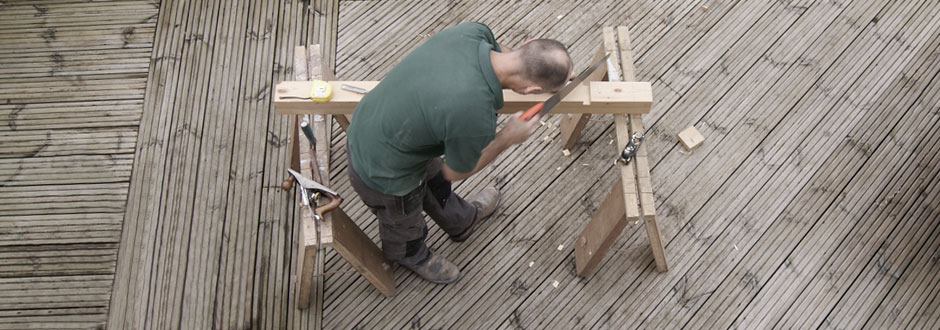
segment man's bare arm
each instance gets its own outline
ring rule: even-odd
[[[474,169],[470,172],[463,173],[454,171],[447,166],[446,161],[442,169],[444,178],[449,181],[455,181],[465,179],[478,172],[493,161],[498,155],[513,145],[524,142],[535,130],[539,123],[538,119],[525,121],[519,118],[522,112],[518,112],[512,116],[504,127],[484,149]]]

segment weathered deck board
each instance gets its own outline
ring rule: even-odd
[[[248,1],[109,1],[48,0],[41,3],[12,0],[0,3],[0,255],[0,328],[100,327],[123,328],[503,328],[896,328],[929,329],[937,326],[940,291],[938,199],[940,105],[940,5],[933,1],[724,1],[697,3],[678,1]],[[386,299],[334,252],[327,250],[322,305],[300,312],[294,307],[296,222],[293,194],[278,189],[287,167],[288,116],[273,115],[269,87],[292,76],[293,46],[318,43],[342,80],[379,80],[404,55],[438,30],[468,19],[488,23],[501,43],[512,47],[531,37],[557,38],[568,46],[579,71],[599,47],[601,26],[630,26],[637,79],[654,83],[654,107],[644,118],[660,227],[670,255],[670,272],[656,273],[641,224],[630,224],[590,279],[575,277],[572,243],[617,178],[612,117],[593,116],[568,158],[559,153],[558,118],[550,118],[529,142],[513,148],[483,172],[455,186],[464,195],[494,184],[503,190],[502,207],[467,243],[455,244],[431,224],[428,244],[463,268],[463,279],[448,286],[430,285],[404,270],[396,272],[399,295]],[[379,241],[375,218],[360,202],[346,180],[345,135],[334,126],[331,185],[345,197],[344,209],[372,240]],[[677,146],[676,132],[693,124],[706,136],[706,143],[690,153]]]
[[[292,299],[296,281],[293,277],[295,232],[293,193],[281,191],[279,184],[286,176],[288,148],[288,117],[275,115],[271,106],[271,89],[275,82],[291,77],[294,45],[320,42],[335,45],[335,29],[338,1],[314,1],[310,4],[296,1],[264,1],[246,2],[208,1],[203,3],[166,1],[161,6],[153,58],[162,59],[151,66],[132,183],[112,301],[121,308],[111,310],[109,328],[319,328],[320,308],[298,312]]]
[[[862,125],[874,137],[874,141],[865,143],[871,155],[865,167],[855,174],[853,182],[846,190],[847,199],[836,201],[838,208],[830,208],[786,259],[794,269],[819,269],[813,277],[803,274],[793,277],[785,273],[773,277],[764,288],[768,293],[779,292],[783,282],[788,287],[785,294],[778,295],[778,306],[787,306],[786,302],[790,302],[787,312],[773,312],[769,321],[783,327],[812,327],[821,325],[835,302],[849,286],[862,285],[848,280],[858,275],[863,261],[875,257],[877,250],[887,247],[881,243],[899,226],[935,226],[936,222],[911,220],[916,219],[931,219],[926,215],[903,215],[922,206],[925,188],[940,169],[936,157],[937,136],[932,130],[937,126],[937,118],[916,103],[936,104],[940,101],[930,83],[940,71],[940,61],[928,57],[940,49],[940,38],[930,34],[908,38],[918,52],[895,57],[887,70],[901,71],[887,79],[891,83],[874,102],[863,102],[861,107],[878,106],[890,109],[892,105],[907,110],[902,112],[885,113]],[[910,20],[908,28],[937,31],[928,17]],[[837,220],[847,216],[858,218],[852,225],[840,224]],[[867,195],[863,198],[849,199],[862,190]],[[917,241],[915,233],[909,233],[901,236]],[[909,43],[893,43],[897,48],[908,48]],[[882,168],[892,168],[890,172],[878,174]],[[807,305],[812,305],[819,310],[805,310]],[[877,183],[880,178],[891,180],[881,184]],[[933,232],[932,227],[927,227],[926,232]],[[841,207],[857,211],[843,211]]]
[[[743,229],[754,230],[751,220],[734,224],[737,238],[720,234],[733,218],[715,213],[730,204],[739,205],[722,214],[734,215],[752,200],[756,205],[748,208],[756,221],[767,210],[762,201],[793,200],[775,197],[774,185],[786,188],[790,197],[808,184],[809,176],[792,183],[793,177],[806,170],[806,164],[790,164],[787,171],[773,175],[784,163],[782,157],[792,157],[791,152],[769,153],[775,149],[790,150],[787,146],[799,146],[800,140],[786,136],[796,129],[805,137],[808,130],[797,126],[825,117],[806,112],[826,108],[823,98],[839,99],[830,90],[855,90],[860,92],[891,84],[860,73],[857,60],[845,59],[842,54],[860,54],[869,67],[883,62],[898,63],[903,66],[883,67],[882,71],[898,75],[906,61],[894,59],[898,54],[931,53],[932,49],[923,37],[936,30],[932,25],[924,27],[913,45],[901,52],[865,55],[863,48],[845,48],[852,43],[860,47],[866,43],[851,36],[863,34],[864,23],[876,16],[879,7],[866,11],[867,3],[777,4],[744,1],[691,6],[628,4],[624,6],[634,10],[642,8],[650,12],[632,12],[632,18],[638,20],[632,28],[640,78],[654,81],[654,86],[661,95],[648,123],[653,123],[650,149],[651,159],[667,173],[683,173],[675,178],[662,178],[654,167],[654,185],[670,221],[669,238],[687,244],[703,239],[697,253],[683,258],[678,274],[669,273],[658,277],[650,271],[652,265],[611,262],[599,266],[604,272],[583,283],[564,287],[568,281],[577,282],[569,273],[570,263],[553,261],[551,266],[536,271],[550,273],[542,275],[526,272],[528,259],[562,260],[552,255],[561,232],[538,237],[540,241],[533,250],[543,250],[539,253],[522,254],[502,247],[497,241],[508,239],[496,232],[505,232],[508,228],[482,234],[488,242],[485,247],[466,250],[436,236],[442,235],[432,226],[429,241],[433,247],[452,258],[466,271],[485,270],[485,283],[478,277],[464,277],[468,284],[457,283],[443,288],[412,283],[412,276],[398,274],[400,292],[414,292],[423,302],[414,306],[401,306],[414,297],[375,302],[376,297],[361,281],[340,279],[341,283],[328,281],[325,325],[335,327],[452,327],[456,328],[487,327],[495,315],[504,315],[502,326],[506,328],[525,327],[617,327],[644,321],[651,326],[667,324],[682,326],[691,317],[709,316],[708,312],[695,313],[709,295],[698,295],[693,281],[721,281],[727,276],[726,286],[740,288],[745,287],[728,274],[736,263],[724,261],[729,250],[746,250],[751,246],[738,243]],[[349,29],[366,29],[374,22],[390,19],[402,21],[419,20],[408,16],[387,17],[381,14],[396,10],[395,4],[355,3],[355,7],[367,7],[375,16],[360,13],[351,24],[341,21],[338,75],[346,79],[374,79],[384,73],[396,60],[390,59],[365,71],[358,71],[346,76],[344,58],[359,60],[372,50],[349,44],[343,38]],[[857,119],[848,123],[836,121],[838,112],[831,112],[831,124],[812,125],[826,128],[801,143],[799,157],[803,163],[813,156],[820,160],[831,159],[827,164],[840,164],[831,156],[842,137],[836,132],[871,127]],[[712,147],[688,154],[677,150],[674,134],[689,124],[704,125]],[[611,257],[645,261],[649,254],[636,246],[643,241],[642,231],[635,231],[633,235],[626,236],[622,252]],[[549,214],[557,212],[534,195],[520,199],[510,190],[504,197],[504,207],[548,208],[534,213]],[[750,183],[742,181],[750,177],[742,173],[704,181],[706,169],[760,169],[766,179]],[[901,16],[895,21],[885,21],[892,15],[877,15],[884,22],[878,25],[892,30],[868,33],[876,43],[880,36],[890,35],[907,24],[929,21],[910,16]],[[840,75],[848,79],[821,92],[812,83],[828,71],[831,80]],[[528,295],[522,309],[504,305],[508,293]],[[572,48],[574,54],[594,50],[597,43],[586,46],[581,38]],[[518,268],[502,266],[484,259],[504,257],[515,262]],[[842,113],[849,111],[860,102],[852,98],[840,101]],[[600,148],[601,141],[586,132],[587,149]],[[566,180],[563,174],[555,180],[578,191],[591,191]],[[702,183],[683,183],[694,176],[712,188],[684,190]],[[577,224],[578,213],[590,214],[588,210],[568,213],[559,217]],[[810,323],[813,317],[795,314],[786,316],[788,320]],[[474,178],[460,185],[458,191],[481,186]],[[511,186],[521,194],[527,193],[518,183],[528,181],[526,186],[540,183],[519,179]],[[509,177],[513,175],[502,160],[493,167]],[[626,10],[615,5],[610,16],[624,18]],[[932,76],[936,69],[916,66],[913,71]],[[818,184],[828,187],[834,183],[824,178],[832,174],[821,172]],[[909,112],[909,108],[891,103],[886,111]],[[779,243],[766,236],[751,234],[748,239]],[[374,225],[366,220],[362,225],[376,240]],[[525,224],[539,229],[543,222],[528,218]],[[667,307],[666,302],[649,304],[649,300],[660,301],[664,296],[677,307]],[[523,158],[530,149],[519,148],[512,155]],[[872,167],[880,172],[893,170],[891,164]],[[350,215],[369,215],[357,207],[351,207]],[[746,136],[766,137],[767,142],[744,140]],[[593,160],[602,159],[609,151],[595,151]],[[405,34],[398,42],[415,43],[411,35]],[[874,85],[851,85],[856,77]],[[342,270],[342,262],[329,264],[328,269]],[[753,196],[762,190],[760,195],[735,202],[739,195]],[[555,278],[563,285],[556,290],[550,285]],[[795,105],[801,110],[790,115],[786,109]],[[722,165],[730,154],[739,161]],[[708,208],[704,215],[693,217],[702,206]],[[819,297],[812,289],[802,293],[809,297]],[[888,113],[871,111],[867,119]],[[809,202],[798,198],[790,207]],[[735,155],[730,150],[750,145]],[[920,136],[925,130],[911,132],[908,136]],[[502,11],[496,10],[490,17],[502,17]],[[534,171],[525,175],[536,177],[544,172]],[[714,267],[725,270],[707,276]],[[799,96],[813,89],[816,96]],[[561,196],[556,199],[574,201],[579,199]],[[609,176],[613,173],[601,172],[593,177]],[[467,260],[463,253],[473,255],[473,261]],[[773,300],[762,298],[763,303],[773,304]],[[548,148],[537,151],[549,153],[555,150]],[[667,309],[682,310],[682,316]],[[428,30],[440,29],[448,24],[442,24]],[[758,93],[753,92],[755,84],[761,88]],[[613,182],[597,183],[601,188]],[[745,190],[731,190],[736,184]],[[888,93],[867,95],[876,98]],[[531,16],[545,15],[535,10]],[[927,216],[917,216],[917,220],[924,221]],[[783,101],[783,106],[768,106]],[[579,176],[593,176],[580,171]],[[790,124],[776,127],[782,121]],[[672,248],[685,251],[681,245]],[[846,8],[856,9],[851,15]],[[823,164],[816,161],[813,169]],[[820,20],[834,23],[827,26]],[[853,35],[846,35],[846,30],[853,31]],[[703,223],[696,226],[689,220]],[[924,84],[936,84],[928,79]],[[501,32],[493,28],[499,38]],[[348,314],[339,311],[354,311]]]
[[[149,63],[157,5],[149,1],[119,1],[90,3],[83,1],[5,1],[0,4],[0,188],[0,297],[0,328],[101,328],[105,326],[128,188]]]

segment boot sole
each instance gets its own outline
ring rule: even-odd
[[[460,277],[460,274],[454,278],[449,280],[443,280],[441,281],[421,278],[428,281],[432,283],[439,284],[448,284],[456,282]]]

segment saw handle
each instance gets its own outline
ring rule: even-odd
[[[541,112],[544,106],[544,102],[539,102],[528,109],[520,116],[520,120],[527,121],[532,118],[537,114]]]

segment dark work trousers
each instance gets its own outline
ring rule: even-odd
[[[426,222],[422,210],[428,215],[448,234],[454,236],[461,234],[470,227],[476,214],[476,207],[453,192],[451,182],[444,179],[442,171],[443,160],[436,157],[428,164],[423,182],[415,189],[404,196],[395,196],[376,191],[364,183],[350,164],[347,170],[351,185],[363,201],[377,217],[379,222],[379,232],[385,257],[391,261],[404,265],[415,265],[427,259],[429,251],[425,241],[428,231]]]

